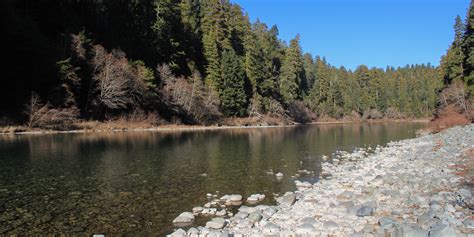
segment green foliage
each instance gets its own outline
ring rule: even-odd
[[[466,29],[462,46],[462,48],[464,55],[464,75],[463,79],[467,86],[471,94],[471,98],[474,97],[474,2],[471,1],[471,4],[468,13],[466,21]]]
[[[224,114],[228,116],[242,116],[246,114],[246,108],[247,102],[244,85],[244,81],[245,73],[242,68],[241,63],[239,58],[233,50],[223,51],[222,60],[222,80],[219,84],[219,94],[221,102],[221,108]]]
[[[11,0],[0,4],[6,11],[0,18],[5,22],[10,22],[2,32],[8,41],[7,58],[35,57],[21,66],[10,59],[7,63],[7,68],[13,68],[8,75],[10,84],[0,88],[4,97],[20,96],[25,102],[33,89],[43,95],[56,91],[54,98],[47,98],[54,106],[71,107],[77,106],[85,118],[98,118],[104,111],[97,101],[113,102],[114,108],[106,110],[116,115],[134,110],[159,111],[165,118],[185,114],[200,121],[206,118],[205,113],[216,114],[218,106],[228,116],[258,115],[265,114],[273,116],[298,118],[302,121],[309,118],[308,109],[320,116],[330,116],[336,118],[351,116],[378,117],[379,113],[390,117],[417,116],[430,116],[436,108],[437,93],[441,88],[441,77],[447,83],[462,81],[473,90],[474,76],[474,35],[474,10],[470,8],[465,26],[458,16],[455,22],[455,40],[442,60],[440,70],[427,65],[417,65],[400,68],[371,69],[363,65],[353,72],[344,68],[335,68],[323,59],[302,52],[299,35],[287,45],[278,38],[279,31],[276,26],[269,27],[258,20],[252,23],[239,5],[232,3],[228,0],[143,0],[121,1],[63,1],[59,4],[23,4],[18,0]],[[154,67],[163,64],[170,65],[166,79]],[[105,88],[119,94],[97,100]],[[187,113],[176,113],[175,106],[184,109]],[[119,97],[123,100],[115,106]],[[39,9],[30,9],[33,5]],[[17,104],[11,107],[21,107]]]
[[[140,60],[139,60],[132,62],[132,66],[134,66],[137,71],[137,75],[138,79],[144,83],[145,83],[146,88],[150,91],[154,90],[157,88],[154,73],[152,69],[147,67],[146,66],[144,62]]]
[[[301,48],[299,42],[300,36],[298,35],[292,40],[291,40],[289,48],[286,50],[286,54],[281,68],[281,74],[279,84],[280,93],[285,103],[289,103],[297,99],[301,99],[304,92],[306,88],[306,84],[304,76],[304,70],[303,66]]]

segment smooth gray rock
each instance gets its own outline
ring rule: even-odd
[[[193,214],[199,214],[205,209],[202,207],[194,207],[192,210]]]
[[[254,226],[254,222],[251,221],[247,219],[243,219],[245,220],[241,220],[237,225],[237,227],[241,229],[252,228]]]
[[[211,219],[213,220],[207,222],[206,225],[207,228],[216,229],[222,229],[225,225],[226,223],[224,219],[219,217],[215,218]]]
[[[198,234],[197,235],[199,234],[199,230],[195,228],[191,228],[187,231],[188,235]]]
[[[354,197],[354,193],[346,190],[342,193],[338,195],[337,195],[336,199],[341,202],[344,202],[349,201]]]
[[[418,227],[406,225],[407,224],[400,224],[395,233],[395,237],[426,237],[428,236],[428,232]]]
[[[390,229],[395,228],[398,223],[395,219],[388,217],[382,217],[384,218],[380,218],[378,221],[379,226],[383,229]]]
[[[281,197],[279,197],[275,200],[277,201],[279,205],[285,205],[289,206],[293,205],[296,201],[296,195],[294,194],[289,194]]]
[[[179,229],[177,230],[171,234],[171,237],[186,237],[187,235],[186,231],[183,230],[183,229]]]
[[[193,213],[189,212],[183,212],[177,217],[173,220],[173,224],[191,223],[194,221],[194,217]]]
[[[451,227],[446,225],[441,224],[433,227],[432,228],[429,233],[429,236],[432,237],[459,237],[464,235],[462,235],[457,233],[454,228]]]
[[[233,194],[229,196],[228,200],[231,202],[238,202],[242,201],[242,196],[239,194]]]
[[[360,217],[368,216],[372,216],[373,215],[375,210],[374,209],[373,207],[367,206],[363,206],[357,210],[356,215]]]
[[[248,217],[249,213],[245,211],[240,211],[234,216],[237,217],[241,218],[243,219]]]
[[[471,228],[474,229],[474,219],[473,219],[469,217],[467,217],[463,222],[463,223],[467,228]]]
[[[268,223],[263,227],[262,232],[262,234],[267,235],[271,235],[278,234],[280,230],[280,227],[277,225],[273,223]]]
[[[300,225],[297,227],[296,228],[296,233],[299,234],[305,234],[314,232],[316,230],[314,226],[313,225],[308,223],[303,223],[305,224]]]
[[[331,230],[335,230],[339,229],[339,225],[336,222],[332,221],[326,221],[325,223],[324,221],[323,227],[324,229]]]
[[[270,217],[279,211],[274,207],[270,207],[266,209],[263,211],[264,214],[269,216]]]
[[[254,212],[250,214],[247,219],[254,223],[255,223],[261,220],[262,219],[262,215],[256,212]]]
[[[316,225],[318,222],[315,218],[311,217],[306,217],[300,220],[301,223],[305,223],[313,225]]]

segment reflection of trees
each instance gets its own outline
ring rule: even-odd
[[[6,199],[0,196],[0,201],[8,205],[25,206],[40,217],[46,213],[62,213],[52,221],[51,228],[59,228],[72,217],[78,223],[86,224],[86,231],[101,230],[106,226],[112,231],[129,230],[165,230],[169,223],[179,212],[188,211],[195,205],[201,205],[206,201],[205,194],[218,190],[223,193],[239,193],[245,196],[255,192],[282,192],[292,189],[292,180],[287,179],[300,169],[319,170],[321,154],[328,155],[338,150],[351,150],[355,147],[378,144],[406,137],[408,128],[412,130],[420,125],[391,123],[387,124],[348,124],[255,129],[238,129],[183,132],[142,132],[4,136],[0,136],[0,185],[13,190],[18,189],[23,190],[22,194],[14,195]],[[283,172],[285,176],[283,182],[275,182],[274,177],[264,174],[270,167],[276,172]],[[39,197],[48,196],[55,202],[45,203]],[[208,177],[202,177],[201,173],[207,173]],[[137,227],[128,227],[133,222]],[[20,200],[13,204],[10,200]]]

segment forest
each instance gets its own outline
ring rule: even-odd
[[[437,67],[429,64],[407,65],[403,67],[370,68],[362,64],[354,70],[334,67],[323,56],[315,56],[302,51],[298,34],[289,43],[279,39],[277,26],[269,26],[258,20],[251,22],[241,7],[226,0],[47,0],[41,1],[19,0],[5,0],[0,2],[2,11],[0,31],[4,41],[1,46],[7,60],[3,64],[3,84],[0,88],[0,125],[24,124],[30,127],[69,128],[79,121],[110,121],[121,119],[132,122],[147,121],[153,125],[166,124],[231,124],[234,120],[252,118],[255,123],[266,123],[326,121],[333,119],[355,120],[424,118],[435,116],[444,108],[453,107],[460,113],[468,114],[472,112],[471,102],[474,94],[474,10],[471,2],[465,22],[459,16],[455,18],[454,31],[455,38]]]

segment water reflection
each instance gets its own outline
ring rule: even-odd
[[[295,189],[291,177],[301,169],[315,171],[315,175],[301,178],[315,181],[320,168],[319,156],[331,154],[337,150],[350,151],[357,147],[380,144],[393,140],[413,137],[415,130],[424,125],[399,123],[394,124],[381,124],[305,126],[297,127],[181,132],[147,132],[0,136],[0,234],[88,233],[103,233],[164,234],[172,229],[171,220],[182,211],[187,211],[206,202],[206,193],[218,191],[222,194],[237,193],[247,196],[254,193],[263,193],[267,195],[266,203],[272,203],[272,194]],[[286,174],[281,181],[265,172],[271,169]]]

